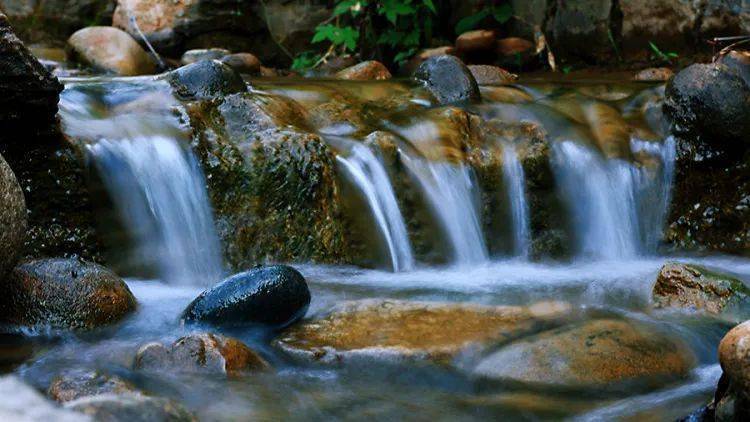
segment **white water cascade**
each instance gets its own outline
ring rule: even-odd
[[[353,182],[363,194],[377,226],[379,232],[386,243],[391,262],[392,268],[395,272],[413,269],[414,261],[412,250],[404,220],[397,203],[396,197],[387,173],[380,160],[365,145],[357,144],[351,148],[349,156],[345,157],[338,155],[337,159]]]
[[[104,139],[88,147],[103,180],[128,231],[135,239],[138,256],[146,261],[153,260],[157,263],[160,278],[172,284],[186,284],[209,285],[222,279],[222,268],[219,245],[202,173],[198,164],[191,152],[181,147],[177,140],[160,135],[155,135],[115,140]]]
[[[515,147],[509,143],[503,146],[503,176],[506,188],[507,198],[507,203],[509,204],[512,227],[513,241],[513,252],[514,256],[524,258],[528,257],[530,246],[530,231],[529,208],[526,198],[525,183],[525,174],[517,155]]]
[[[444,162],[434,162],[402,154],[403,161],[418,182],[426,197],[433,212],[445,233],[453,253],[454,262],[461,265],[487,261],[488,255],[479,214],[477,187],[473,179],[470,168],[462,164],[455,164]]]
[[[571,141],[560,142],[553,145],[552,162],[562,198],[566,201],[572,217],[572,224],[578,244],[578,253],[584,257],[596,259],[612,259],[633,258],[653,251],[659,240],[669,200],[669,195],[674,169],[674,143],[670,138],[661,143],[651,143],[640,141],[631,141],[631,149],[647,153],[660,162],[656,168],[637,165],[621,159],[606,159],[592,149]]]

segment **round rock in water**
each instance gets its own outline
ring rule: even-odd
[[[13,172],[1,155],[0,157],[0,205],[0,251],[0,276],[9,271],[16,262],[23,246],[27,224],[27,212],[23,193]]]
[[[177,96],[187,100],[195,100],[210,99],[235,93],[246,92],[247,88],[241,76],[232,68],[216,60],[202,60],[179,68],[169,73],[167,78],[174,89]]]
[[[94,420],[99,421],[144,422],[155,421],[186,422],[194,422],[198,419],[181,405],[171,400],[164,398],[150,397],[139,394],[101,394],[99,395],[85,397],[66,403],[65,408],[91,416]]]
[[[481,98],[477,82],[471,72],[461,60],[453,56],[447,55],[431,57],[421,64],[414,74],[415,78],[423,83],[441,105],[477,102]]]
[[[187,307],[183,314],[184,322],[197,322],[223,326],[262,324],[278,328],[285,327],[303,317],[310,303],[311,297],[305,278],[296,270],[288,266],[280,265],[258,268],[231,276],[212,288],[204,292]]]
[[[110,270],[99,265],[75,259],[67,259],[58,258],[31,261],[18,266],[4,279],[4,293],[0,299],[0,323],[10,329],[26,328],[39,329],[92,329],[117,322],[136,309],[136,300],[122,279]]]

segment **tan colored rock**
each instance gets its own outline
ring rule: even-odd
[[[291,356],[305,360],[332,363],[360,358],[382,360],[430,360],[440,362],[448,362],[462,352],[506,341],[538,330],[552,316],[547,312],[544,319],[537,318],[527,308],[508,306],[483,306],[471,304],[459,304],[389,300],[364,300],[341,304],[325,317],[304,322],[293,327],[283,333],[274,341],[274,345]]]
[[[209,333],[199,333],[180,338],[169,347],[159,343],[150,343],[143,346],[137,352],[134,365],[136,369],[151,371],[164,371],[194,373],[214,373],[231,375],[245,371],[270,369],[270,365],[259,355],[237,339]]]
[[[227,55],[220,60],[225,64],[229,66],[239,73],[253,75],[259,74],[261,69],[261,61],[254,55],[250,53],[237,53],[233,54]]]
[[[184,52],[180,60],[182,65],[187,65],[202,60],[219,60],[226,56],[230,54],[230,51],[222,48],[209,48],[207,49],[195,49],[189,50]]]
[[[495,42],[495,33],[491,30],[472,30],[464,33],[458,36],[455,43],[456,49],[459,53],[470,53],[488,51],[494,50]]]
[[[674,379],[686,376],[696,360],[687,346],[675,340],[665,338],[664,334],[646,326],[621,320],[604,319],[589,321],[541,333],[533,337],[513,342],[485,358],[473,371],[475,377],[551,387],[597,389],[607,387],[616,387],[624,383],[642,383],[652,387],[664,385]]]
[[[381,63],[377,61],[366,61],[344,69],[336,73],[335,77],[339,79],[356,80],[386,80],[391,78],[392,76],[389,70]]]
[[[69,371],[55,378],[48,389],[48,396],[54,400],[64,403],[84,397],[102,394],[121,394],[125,393],[140,394],[135,386],[117,376],[113,376],[101,373],[97,371]]]
[[[68,40],[68,46],[80,60],[94,68],[124,76],[131,76],[155,73],[156,67],[150,56],[145,51],[129,34],[119,29],[111,27],[88,27],[75,32]]]
[[[669,68],[662,67],[658,68],[648,68],[640,71],[635,74],[633,79],[636,81],[651,82],[657,82],[666,81],[674,76],[674,72]]]
[[[175,25],[175,21],[186,14],[190,7],[199,2],[199,0],[173,0],[169,1],[157,0],[119,0],[113,16],[113,26],[126,30],[131,33],[137,33],[130,20],[133,16],[138,27],[143,33],[148,35],[157,34],[162,34],[166,36],[166,33],[172,31]]]
[[[731,330],[724,336],[719,345],[718,351],[720,364],[726,376],[727,376],[735,391],[743,391],[746,397],[750,397],[750,320],[738,325]]]
[[[523,54],[534,50],[535,46],[533,42],[522,38],[514,37],[508,37],[496,41],[496,50],[499,55],[506,56],[513,56],[517,54]]]
[[[517,80],[518,76],[497,66],[487,65],[469,65],[468,67],[470,71],[479,85],[499,85],[511,83]]]

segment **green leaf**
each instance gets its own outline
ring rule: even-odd
[[[513,15],[513,9],[510,3],[505,3],[501,5],[492,8],[492,14],[494,18],[497,22],[501,24],[507,22]]]
[[[391,24],[396,25],[398,16],[414,14],[417,10],[409,4],[411,0],[403,1],[405,0],[383,0],[379,12],[380,14],[385,16],[386,18]]]
[[[333,12],[333,16],[339,16],[346,13],[351,11],[359,2],[355,0],[344,0],[337,4]]]
[[[400,65],[401,65],[410,58],[416,53],[416,49],[412,48],[405,51],[403,51],[399,53],[394,57],[394,61]]]
[[[437,10],[432,0],[423,0],[423,4],[432,12],[435,14],[437,14]]]
[[[321,56],[317,53],[313,51],[307,51],[300,54],[294,58],[292,65],[292,69],[297,70],[304,70],[308,69],[312,67],[317,63]]]
[[[316,32],[312,40],[312,43],[317,43],[328,40],[335,45],[344,45],[346,49],[352,51],[356,50],[359,33],[355,28],[348,26],[342,27],[338,27],[334,25],[329,24],[316,27]]]
[[[491,11],[488,9],[483,9],[483,10],[473,15],[465,17],[458,22],[455,29],[456,34],[460,35],[468,31],[473,29],[484,19],[490,15]]]

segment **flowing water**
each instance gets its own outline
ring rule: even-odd
[[[351,420],[355,419],[458,420],[497,419],[525,420],[560,419],[602,420],[647,417],[652,420],[675,420],[711,399],[719,375],[715,348],[729,326],[699,314],[654,312],[650,303],[653,284],[660,267],[670,260],[696,262],[750,279],[750,260],[724,256],[663,256],[658,254],[674,170],[674,140],[631,136],[617,142],[621,155],[610,154],[613,144],[597,143],[577,111],[553,102],[560,92],[596,98],[616,110],[632,108],[631,100],[642,88],[583,85],[574,88],[541,84],[486,94],[488,109],[477,110],[487,119],[503,116],[503,123],[540,123],[552,138],[550,160],[556,190],[545,195],[560,197],[564,210],[556,210],[572,232],[572,260],[531,259],[529,251],[536,237],[534,215],[542,201],[529,200],[541,181],[524,164],[528,146],[502,141],[501,166],[484,173],[476,163],[494,160],[491,148],[473,156],[444,133],[445,117],[423,113],[428,101],[407,84],[345,84],[308,81],[262,80],[256,84],[265,94],[282,96],[311,110],[331,94],[375,98],[389,92],[408,93],[406,100],[374,119],[376,128],[396,133],[394,159],[386,161],[363,143],[353,122],[346,122],[347,146],[332,139],[340,177],[353,185],[366,210],[355,210],[370,220],[390,264],[380,270],[338,265],[296,264],[311,287],[310,317],[322,315],[345,300],[380,298],[519,306],[545,300],[568,301],[578,318],[616,317],[637,320],[682,343],[697,358],[689,375],[659,388],[587,393],[481,382],[463,370],[480,360],[479,351],[468,351],[457,367],[423,364],[365,362],[355,365],[311,365],[292,361],[269,344],[275,333],[255,328],[230,330],[226,333],[242,340],[272,363],[274,371],[231,378],[137,371],[132,368],[133,353],[146,342],[169,342],[192,331],[177,318],[187,304],[223,272],[203,175],[177,117],[182,112],[160,82],[141,79],[84,79],[67,81],[60,108],[64,131],[83,145],[132,243],[118,245],[120,254],[136,256],[122,270],[139,304],[136,314],[104,333],[21,340],[32,349],[32,356],[14,371],[41,390],[58,374],[66,369],[93,368],[121,376],[147,392],[179,400],[202,420]],[[452,259],[446,266],[420,259],[417,243],[437,231]],[[490,259],[489,247],[508,241],[514,259]],[[420,226],[406,208],[421,203],[432,220]],[[142,265],[156,266],[155,280],[135,278]],[[495,236],[492,224],[509,225],[510,240]],[[484,190],[495,180],[503,185],[487,199]],[[413,188],[417,201],[402,191]],[[496,220],[494,213],[510,216]]]

